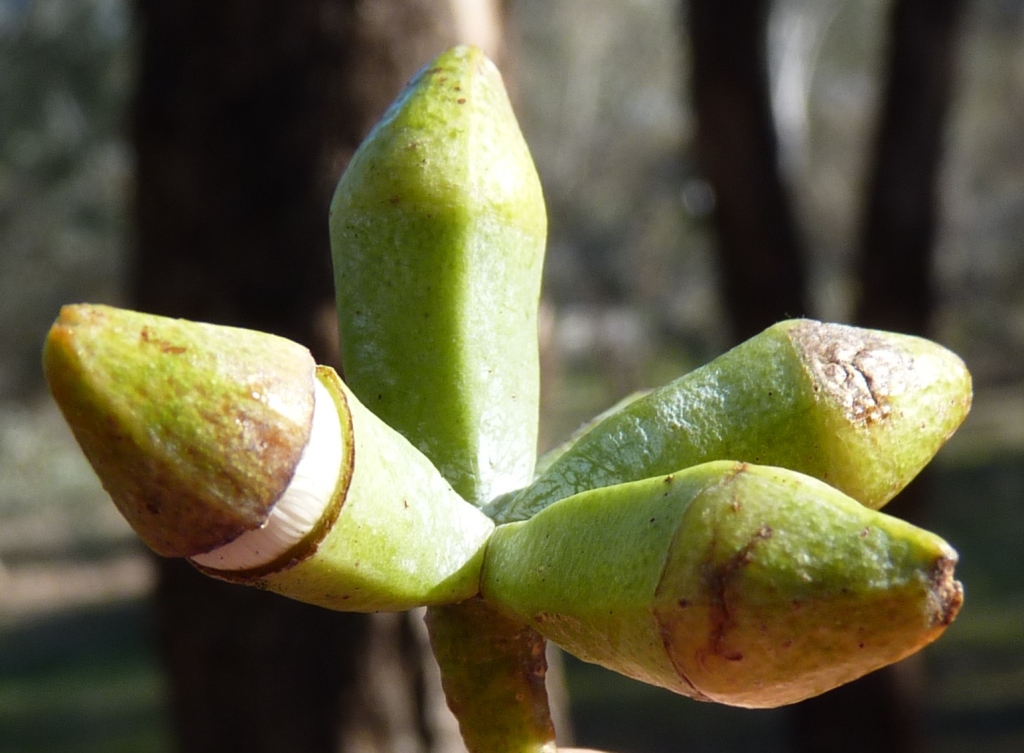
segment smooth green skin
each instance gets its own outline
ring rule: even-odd
[[[495,526],[488,518],[457,495],[425,456],[362,405],[329,367],[318,367],[318,377],[331,393],[341,416],[346,452],[332,513],[319,540],[285,556],[284,560],[249,572],[222,572],[201,568],[216,577],[273,591],[297,600],[336,610],[364,612],[402,611],[421,606],[462,601],[477,595],[484,548]]]
[[[313,359],[305,348],[289,340],[254,331],[189,322],[97,305],[65,306],[48,334],[43,355],[44,372],[52,392],[76,438],[121,513],[151,549],[165,556],[188,556],[209,551],[262,524],[289,481],[308,438],[313,406]]]
[[[552,462],[536,480],[517,494],[507,495],[486,511],[499,523],[527,519],[554,501],[585,490],[652,477],[713,460],[735,460],[787,468],[821,479],[869,507],[879,509],[921,470],[966,417],[972,399],[970,375],[959,358],[937,344],[916,337],[804,320],[780,322],[701,368],[630,402],[587,431]]]
[[[368,407],[427,454],[462,496],[477,505],[530,480],[536,453],[538,417],[538,371],[537,308],[546,235],[546,217],[539,179],[495,66],[476,48],[456,47],[425,67],[411,82],[356,152],[336,189],[329,216],[345,381]]]
[[[410,83],[354,155],[334,194],[330,220],[344,380],[368,407],[422,450],[461,495],[477,506],[530,481],[536,456],[539,392],[537,314],[546,231],[546,213],[539,179],[495,66],[477,49],[457,46],[426,66]],[[474,753],[528,753],[552,749],[554,736],[544,684],[536,682],[540,636],[498,614],[484,603],[428,610],[428,623],[448,702],[458,717],[463,737]]]
[[[774,707],[815,695],[909,655],[937,637],[952,620],[962,601],[962,590],[951,577],[957,554],[935,535],[868,508],[815,479],[782,469],[719,461],[698,466],[666,476],[593,490],[560,501],[527,521],[497,527],[487,551],[481,593],[576,656],[650,683],[696,698],[749,707]]]

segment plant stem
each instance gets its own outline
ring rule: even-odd
[[[545,639],[530,627],[504,615],[478,597],[456,605],[429,608],[426,615],[434,652],[442,669],[442,681],[449,705],[459,721],[465,744],[471,753],[553,753],[555,732],[550,714],[545,683],[546,668]]]

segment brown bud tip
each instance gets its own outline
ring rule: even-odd
[[[954,553],[939,558],[932,570],[931,596],[932,600],[932,626],[943,629],[951,624],[958,614],[963,604],[964,596],[962,584],[954,578],[955,569],[958,559]]]
[[[115,504],[145,543],[162,556],[190,556],[209,551],[262,524],[288,484],[309,437],[312,418],[314,361],[306,349],[288,340],[259,332],[171,319],[108,307],[82,304],[64,307],[49,333],[44,350],[44,369],[49,386],[76,438]]]

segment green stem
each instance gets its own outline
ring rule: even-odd
[[[555,732],[550,714],[545,683],[546,670],[545,641],[535,630],[498,612],[493,606],[478,597],[460,604],[428,608],[427,619],[433,650],[442,669],[442,682],[449,705],[458,719],[467,749],[473,753],[553,753]]]

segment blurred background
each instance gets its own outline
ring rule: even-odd
[[[204,579],[144,553],[106,498],[45,392],[39,364],[41,343],[62,302],[93,301],[270,330],[304,341],[324,361],[334,361],[325,209],[334,183],[361,138],[414,70],[456,40],[480,43],[501,65],[544,184],[551,219],[541,334],[544,357],[543,442],[548,446],[629,392],[677,377],[780,318],[804,315],[927,335],[960,353],[976,378],[974,412],[922,478],[892,508],[941,534],[959,549],[967,605],[944,637],[917,657],[807,704],[773,711],[744,711],[695,703],[567,658],[564,732],[579,744],[632,753],[671,751],[1020,753],[1024,746],[1024,19],[1019,0],[406,0],[0,0],[0,753],[114,751],[457,751],[416,617],[334,615]]]

